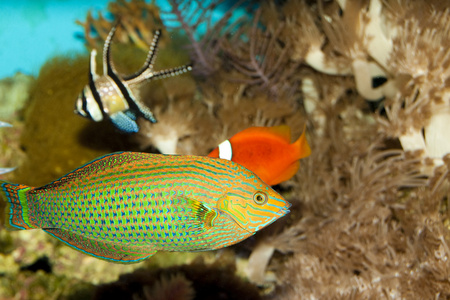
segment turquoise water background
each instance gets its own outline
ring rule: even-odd
[[[18,72],[34,75],[38,73],[41,66],[47,59],[57,54],[78,53],[87,52],[80,37],[83,33],[83,28],[74,22],[78,20],[85,21],[87,10],[106,12],[107,0],[94,1],[78,0],[20,0],[16,1],[0,0],[0,78],[11,76]]]
[[[87,52],[84,46],[83,35],[83,28],[75,23],[76,19],[85,22],[87,11],[92,10],[94,17],[100,10],[104,15],[107,11],[107,4],[111,1],[103,0],[20,0],[15,1],[9,0],[0,0],[0,78],[13,76],[17,72],[33,75],[37,75],[42,64],[52,56],[63,54],[83,53]],[[164,9],[168,9],[168,4],[166,0],[157,0],[156,4]],[[227,6],[225,5],[215,11],[216,18],[220,18]]]

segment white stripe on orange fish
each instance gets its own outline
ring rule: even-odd
[[[219,158],[228,160],[232,160],[232,154],[233,156],[232,150],[232,146],[229,140],[226,140],[220,144],[219,145]]]

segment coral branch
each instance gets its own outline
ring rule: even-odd
[[[133,0],[129,1],[123,0],[118,1],[109,3],[108,8],[109,12],[112,17],[111,21],[106,19],[100,11],[98,14],[98,19],[93,18],[91,11],[87,13],[86,22],[76,21],[76,23],[84,27],[84,36],[88,48],[93,49],[93,48],[100,49],[112,26],[114,21],[120,19],[122,27],[126,30],[118,30],[114,38],[124,43],[133,43],[146,52],[152,40],[154,30],[163,28],[158,8],[153,2],[147,3],[143,0]]]
[[[238,38],[222,43],[222,47],[227,64],[231,65],[235,69],[242,75],[242,79],[236,79],[250,86],[256,86],[262,90],[268,90],[273,95],[279,95],[284,85],[293,74],[298,65],[297,63],[291,63],[287,55],[290,45],[282,45],[279,41],[280,34],[285,24],[281,23],[275,28],[271,28],[261,29],[260,21],[261,9],[258,9],[253,19],[251,27],[247,28],[242,28],[236,36]]]

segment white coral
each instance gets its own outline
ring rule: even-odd
[[[381,121],[382,126],[388,136],[398,137],[404,150],[422,150],[423,158],[432,158],[436,166],[442,164],[442,156],[450,152],[450,137],[445,129],[450,127],[450,93],[448,84],[450,77],[450,50],[447,46],[450,42],[450,9],[438,12],[432,5],[418,2],[404,3],[397,0],[384,1],[372,0],[366,5],[360,1],[342,0],[337,2],[343,14],[325,9],[319,5],[323,28],[319,31],[310,13],[309,18],[303,18],[312,28],[308,30],[316,34],[308,34],[304,26],[299,26],[301,40],[306,44],[302,49],[296,44],[297,61],[303,52],[303,60],[310,66],[321,73],[336,75],[353,75],[358,93],[367,100],[378,100],[385,98],[388,122]],[[319,97],[311,89],[311,84],[306,80],[303,85],[306,109],[314,115],[315,105],[311,105],[309,94],[317,101]],[[379,87],[373,87],[372,80],[377,77],[385,77],[388,81]],[[346,61],[346,67],[342,67],[342,60]]]

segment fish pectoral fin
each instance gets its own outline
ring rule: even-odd
[[[113,124],[122,131],[129,133],[134,133],[139,131],[139,128],[135,120],[134,120],[127,115],[123,112],[118,112],[110,116],[110,118]]]
[[[199,229],[202,228],[206,230],[210,229],[214,226],[214,222],[218,215],[217,211],[211,208],[206,204],[194,199],[187,199],[187,205],[191,212],[188,222],[191,227],[195,229]]]
[[[126,264],[139,262],[148,258],[157,252],[156,250],[150,250],[143,247],[124,245],[112,242],[99,240],[87,237],[79,233],[63,229],[43,229],[48,233],[71,247],[86,254],[102,259],[113,262]]]
[[[137,118],[135,114],[129,110],[128,110],[124,112],[126,116],[135,121]]]

